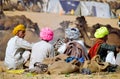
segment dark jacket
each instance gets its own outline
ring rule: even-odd
[[[97,53],[98,54],[99,54],[101,59],[102,59],[104,62],[107,55],[107,51],[113,51],[115,56],[116,56],[116,47],[112,45],[108,45],[107,43],[102,43],[104,44],[101,44],[99,49]]]

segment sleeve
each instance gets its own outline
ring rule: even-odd
[[[53,46],[51,46],[49,53],[49,57],[54,57],[55,55],[55,54]]]
[[[64,44],[60,46],[57,51],[61,54],[63,54],[65,52],[66,48],[66,44]]]
[[[34,45],[25,40],[21,38],[20,38],[16,40],[16,45],[17,45],[22,48],[28,49],[32,49],[32,45]]]
[[[101,48],[107,50],[112,51],[116,51],[116,46],[112,45],[108,45],[107,43],[103,43],[102,45],[101,43]]]

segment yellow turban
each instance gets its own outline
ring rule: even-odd
[[[109,32],[107,28],[103,26],[101,27],[100,28],[96,30],[95,35],[94,33],[95,38],[102,38],[107,35],[109,34]]]
[[[22,24],[17,25],[13,30],[12,32],[15,36],[16,35],[18,31],[23,30],[24,31],[25,30],[25,26]]]

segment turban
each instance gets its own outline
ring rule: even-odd
[[[80,34],[79,30],[76,28],[68,28],[65,30],[65,34],[67,38],[75,40],[79,38]]]
[[[25,31],[25,26],[22,24],[20,24],[15,27],[14,28],[12,32],[15,36],[18,32],[19,31],[21,30]]]
[[[54,33],[53,32],[51,29],[46,27],[46,28],[41,29],[40,36],[41,39],[48,41],[52,40],[53,38]]]
[[[95,38],[102,38],[107,35],[109,34],[109,32],[107,28],[103,26],[99,28],[98,28],[95,33],[95,35],[94,33]]]

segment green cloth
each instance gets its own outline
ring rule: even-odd
[[[102,38],[109,34],[109,32],[107,28],[103,26],[103,27],[98,28],[95,33],[95,35],[94,33],[95,38]]]

